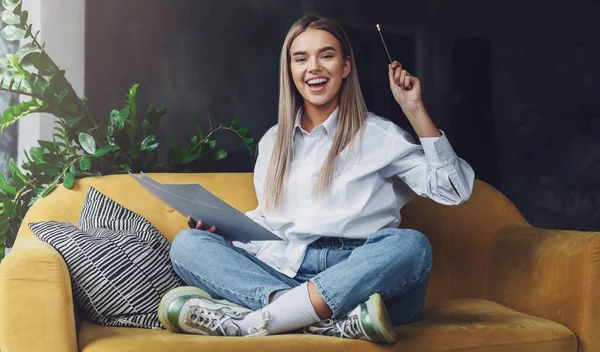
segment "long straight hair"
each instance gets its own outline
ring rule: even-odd
[[[281,205],[292,157],[293,143],[293,131],[296,114],[303,103],[303,98],[295,86],[290,68],[290,49],[293,41],[302,33],[309,29],[325,30],[333,35],[340,42],[343,59],[350,57],[351,67],[350,73],[342,82],[339,93],[339,106],[337,124],[337,130],[331,148],[325,161],[319,172],[317,180],[312,193],[317,196],[324,196],[329,189],[339,156],[346,146],[353,142],[359,131],[362,140],[364,123],[367,111],[360,87],[353,52],[348,37],[339,23],[332,19],[315,16],[305,16],[292,25],[286,37],[281,51],[280,62],[280,86],[277,135],[276,140],[268,168],[265,186],[264,201],[266,209],[278,209]]]

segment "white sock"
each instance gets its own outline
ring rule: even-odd
[[[307,283],[304,283],[299,286],[290,290],[265,307],[249,314],[242,320],[236,322],[242,331],[242,335],[248,335],[260,329],[264,322],[264,318],[268,316],[269,320],[266,324],[266,328],[269,334],[275,334],[287,332],[301,328],[312,324],[321,321],[317,315],[310,301]],[[252,332],[248,332],[248,328],[254,328]]]

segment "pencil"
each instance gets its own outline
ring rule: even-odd
[[[391,65],[392,61],[392,60],[386,44],[384,40],[383,36],[381,32],[380,26],[378,23],[376,26],[382,41],[386,52],[388,56]]]

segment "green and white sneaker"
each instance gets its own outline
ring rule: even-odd
[[[370,296],[366,302],[360,304],[354,309],[343,316],[335,319],[327,319],[304,328],[304,333],[364,340],[380,343],[395,343],[397,339],[392,327],[391,322],[383,301],[380,295],[377,293]]]
[[[243,319],[248,314],[252,312],[251,310],[226,300],[220,300],[214,299],[206,292],[198,288],[190,286],[186,286],[173,289],[166,293],[161,300],[158,310],[159,321],[171,332],[205,335],[222,336],[242,336],[242,332],[235,321]]]

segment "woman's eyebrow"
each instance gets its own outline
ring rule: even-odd
[[[320,47],[319,52],[324,52],[330,50],[336,51],[335,47],[331,46],[327,46],[322,48],[321,49]],[[293,53],[292,56],[301,55],[306,55],[306,51],[297,51]]]

